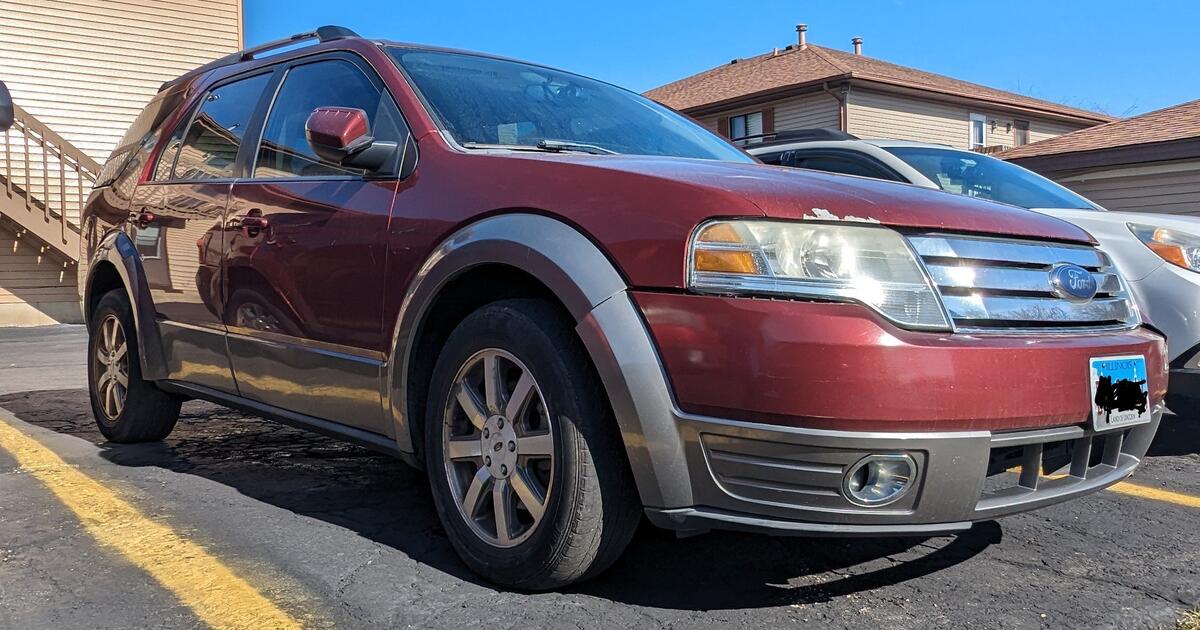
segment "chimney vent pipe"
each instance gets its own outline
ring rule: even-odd
[[[862,56],[862,49],[863,37],[854,37],[852,40],[854,54],[858,56]]]
[[[798,34],[798,44],[800,49],[804,49],[807,47],[806,38],[806,33],[808,28],[806,24],[796,24],[796,30]]]

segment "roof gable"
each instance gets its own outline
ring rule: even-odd
[[[1070,117],[1093,122],[1106,122],[1114,119],[1104,114],[1067,106],[903,66],[873,58],[814,45],[807,45],[739,60],[648,91],[645,95],[677,110],[686,111],[729,101],[734,101],[769,92],[842,78],[872,81],[941,94],[975,99],[991,103],[1040,111],[1053,115]]]
[[[1153,111],[1127,119],[1112,122],[1073,132],[1006,151],[998,156],[1006,159],[1015,159],[1099,150],[1196,138],[1200,138],[1200,99],[1178,105]]]

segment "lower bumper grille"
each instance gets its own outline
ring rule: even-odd
[[[1130,434],[1135,428],[1095,434],[1077,427],[1072,428],[1013,434],[998,434],[993,437],[987,474],[976,513],[1006,512],[1015,507],[1109,484],[1127,475],[1140,460],[1127,449]]]

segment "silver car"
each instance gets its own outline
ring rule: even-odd
[[[836,130],[806,130],[798,132],[780,132],[773,141],[750,145],[746,150],[766,163],[896,181],[1017,205],[1066,220],[1090,232],[1123,272],[1146,320],[1167,336],[1171,370],[1167,405],[1178,414],[1200,415],[1200,218],[1155,213],[1111,212],[1068,189],[1025,168],[986,155],[935,144],[893,140],[862,140]]]

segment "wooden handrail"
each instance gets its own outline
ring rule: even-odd
[[[75,221],[101,171],[101,165],[21,107],[14,105],[14,125],[0,134],[3,144],[0,172],[5,184],[0,191],[0,213],[74,261],[78,258],[79,228]]]
[[[69,157],[81,165],[83,169],[97,175],[102,166],[85,153],[77,148],[67,140],[42,123],[18,105],[14,105],[14,119],[32,129],[40,136],[57,146],[66,148]]]

